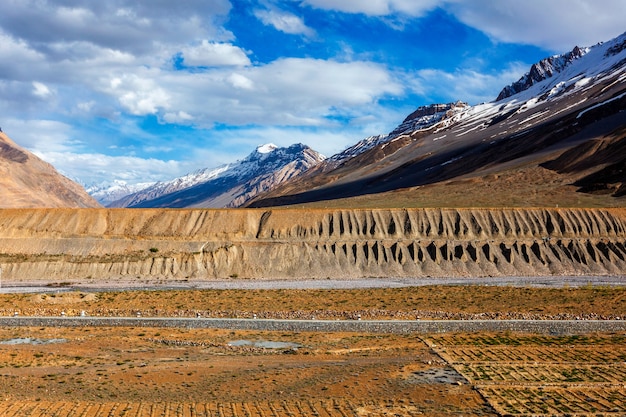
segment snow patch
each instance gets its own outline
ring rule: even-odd
[[[257,147],[256,151],[259,153],[264,154],[270,153],[278,148],[275,144],[271,143],[266,144],[262,145],[261,145]]]
[[[579,119],[581,116],[590,111],[603,106],[609,103],[620,99],[626,96],[626,93],[625,93],[620,94],[620,95],[596,104],[582,111],[578,114],[576,118]]]

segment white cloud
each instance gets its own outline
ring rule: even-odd
[[[25,120],[10,118],[3,121],[3,130],[17,143],[22,146],[31,150],[39,150],[49,152],[63,152],[68,151],[76,146],[77,142],[71,139],[72,132],[72,128],[69,124],[53,120],[43,120],[37,119]]]
[[[299,34],[309,37],[315,36],[315,31],[308,27],[300,17],[290,13],[273,9],[269,10],[259,9],[254,11],[254,15],[262,22],[266,25],[272,26],[278,30],[288,34],[301,35]]]
[[[626,2],[622,0],[604,0],[600,3],[596,0],[528,0],[524,1],[492,0],[470,1],[458,0],[304,0],[303,4],[327,10],[333,10],[348,13],[360,13],[370,16],[388,17],[397,14],[403,14],[414,17],[419,17],[439,6],[454,15],[464,23],[485,33],[496,41],[528,44],[542,47],[559,53],[568,51],[575,46],[590,46],[600,41],[608,40],[621,34],[625,31]]]
[[[250,90],[254,90],[254,84],[252,80],[245,76],[237,73],[233,73],[227,77],[228,82],[234,87],[238,89]]]
[[[180,112],[168,113],[164,114],[163,118],[165,122],[175,124],[184,124],[188,123],[194,119],[191,115],[183,111],[178,111]]]
[[[119,102],[130,114],[137,115],[145,115],[156,114],[161,110],[169,108],[170,94],[156,82],[155,77],[159,74],[159,70],[150,70],[145,74],[128,74],[121,77],[116,77],[110,80],[109,85],[108,92],[117,98]]]
[[[400,13],[412,16],[420,16],[432,9],[442,2],[441,0],[369,0],[365,1],[361,0],[306,0],[302,3],[321,9],[332,10],[349,13],[361,13],[370,16],[388,16],[395,13]]]
[[[133,156],[113,156],[96,153],[49,152],[36,151],[38,156],[59,169],[65,175],[71,178],[78,179],[85,185],[99,184],[116,180],[123,180],[129,183],[150,182],[179,176],[184,169],[182,162],[170,160],[166,161],[154,158],[144,158]]]
[[[484,0],[480,2],[468,2],[456,0],[448,4],[447,9],[465,23],[486,33],[497,41],[522,43],[536,45],[558,52],[564,52],[576,46],[590,46],[600,41],[608,40],[623,33],[626,29],[624,18],[626,14],[626,3],[622,0],[604,0],[600,3],[596,0],[534,0],[518,1]]]
[[[136,75],[115,76],[105,83],[103,89],[122,104],[125,109],[133,114],[154,114],[162,117],[173,109],[193,116],[193,124],[202,127],[209,127],[216,123],[239,125],[253,124],[266,125],[272,124],[287,125],[319,125],[327,123],[325,118],[335,112],[349,111],[362,112],[362,106],[371,108],[378,99],[386,95],[398,95],[403,93],[404,88],[384,66],[368,62],[355,62],[343,63],[334,61],[288,58],[275,61],[269,64],[242,68],[234,72],[220,67],[198,73],[152,69]],[[169,120],[173,120],[170,113]]]
[[[204,40],[198,45],[187,47],[182,50],[182,54],[185,64],[191,66],[205,66],[209,67],[222,66],[249,66],[251,63],[245,52],[241,49],[231,44],[211,42]]]
[[[101,47],[122,51],[136,55],[149,55],[159,50],[162,45],[184,43],[190,39],[216,39],[227,40],[232,38],[232,34],[224,30],[216,21],[219,16],[224,16],[230,11],[231,6],[228,0],[213,0],[209,2],[202,0],[187,0],[173,4],[167,1],[138,2],[134,0],[121,0],[98,2],[80,2],[61,0],[3,0],[3,9],[0,15],[0,26],[17,38],[23,39],[37,48],[42,52],[46,52],[48,45],[57,43],[88,42]]]
[[[52,95],[52,92],[45,84],[35,81],[32,83],[33,87],[33,93],[34,95],[43,99],[47,98],[48,96]]]

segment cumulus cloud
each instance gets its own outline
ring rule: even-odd
[[[372,104],[381,96],[402,94],[403,87],[384,66],[367,62],[351,62],[345,63],[325,60],[298,58],[286,58],[274,61],[267,65],[245,68],[235,72],[218,71],[202,74],[165,74],[160,85],[167,87],[172,97],[170,105],[198,116],[194,122],[203,122],[208,125],[215,123],[224,123],[236,125],[256,124],[263,125],[273,124],[310,126],[325,124],[325,117],[337,111],[348,111],[349,108]],[[190,100],[191,90],[197,91],[195,98]],[[236,91],[231,90],[231,86],[237,87]]]
[[[271,26],[278,30],[288,34],[300,35],[304,35],[308,37],[311,37],[315,35],[315,31],[310,28],[304,23],[303,19],[291,13],[275,9],[258,9],[253,12],[255,16],[266,25]]]
[[[35,151],[37,155],[59,169],[65,175],[81,182],[86,185],[96,184],[120,180],[130,183],[149,182],[157,181],[166,178],[173,178],[181,174],[184,169],[183,162],[171,160],[166,161],[154,158],[145,158],[134,156],[114,156],[97,153],[51,152]]]
[[[125,74],[120,77],[115,77],[110,80],[108,92],[117,97],[119,102],[130,114],[137,115],[145,115],[156,114],[160,109],[169,109],[170,94],[163,88],[159,84],[155,78],[160,71],[152,70],[145,74]]]
[[[48,96],[52,95],[52,92],[45,84],[35,81],[31,84],[33,84],[33,93],[34,95],[43,99],[47,98]]]
[[[65,0],[3,0],[3,11],[0,15],[0,26],[15,37],[25,40],[41,52],[48,53],[49,45],[59,43],[88,42],[103,48],[128,52],[134,55],[144,55],[158,50],[161,45],[167,44],[184,43],[189,39],[200,39],[215,38],[229,39],[233,36],[218,25],[212,17],[226,15],[231,7],[229,0],[215,0],[208,2],[201,0],[189,0],[177,2],[174,8],[172,2],[162,1],[138,2],[134,0],[123,0],[83,2],[69,2]],[[72,53],[64,50],[56,59],[64,59],[64,53]]]
[[[348,62],[301,58],[287,58],[274,61],[266,65],[251,66],[234,70],[223,68],[214,68],[200,73],[154,69],[139,71],[135,74],[111,75],[102,85],[101,90],[115,99],[129,113],[135,115],[156,115],[162,117],[164,121],[208,127],[218,124],[244,125],[248,124],[321,125],[332,112],[348,111],[353,106],[372,105],[382,96],[403,94],[404,88],[387,68],[382,65],[364,61]],[[176,116],[184,113],[191,117]]]
[[[10,118],[4,120],[2,128],[12,139],[16,141],[22,146],[31,150],[39,150],[51,152],[65,152],[75,148],[78,143],[71,139],[72,133],[72,126],[66,123],[60,121],[35,119],[25,120]]]
[[[249,66],[251,63],[245,52],[240,47],[225,43],[210,42],[204,39],[200,44],[183,48],[182,53],[185,64],[191,66],[205,66],[209,67],[220,66]]]

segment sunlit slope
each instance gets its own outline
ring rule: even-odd
[[[443,276],[462,277],[485,276],[608,275],[618,275],[626,271],[626,209],[468,209],[302,210],[291,209],[273,210],[215,210],[92,209],[86,210],[0,210],[0,263],[5,281],[79,281],[103,279],[142,280],[191,280],[213,278],[288,278],[292,279],[337,277],[352,278],[385,276],[410,277]]]

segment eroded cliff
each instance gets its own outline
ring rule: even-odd
[[[298,209],[256,210],[66,209],[0,210],[0,265],[3,279],[9,281],[79,281],[105,279],[148,280],[230,278],[327,278],[455,276],[453,277],[536,275],[595,275],[622,274],[626,269],[626,209],[415,209],[371,210],[306,210]]]

